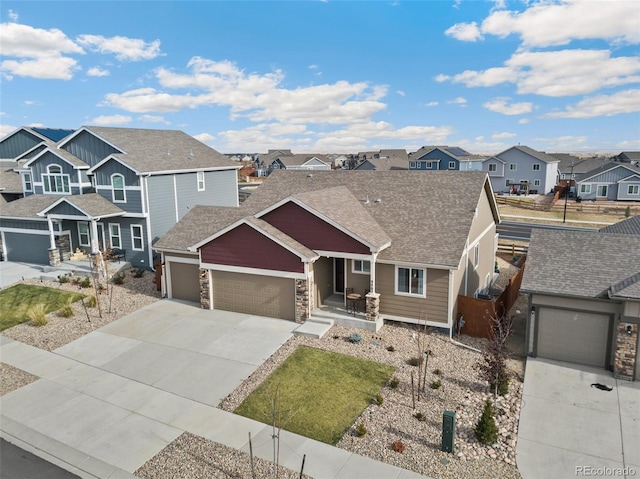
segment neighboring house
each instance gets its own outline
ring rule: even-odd
[[[326,157],[326,155],[316,154],[291,154],[289,155],[279,155],[272,159],[271,162],[267,165],[270,170],[278,170],[282,169],[291,170],[331,170],[331,160]]]
[[[615,377],[633,380],[640,380],[640,358],[638,352],[640,313],[640,237],[637,217],[629,228],[632,234],[534,229],[532,234],[521,291],[529,294],[529,311],[527,329],[526,350],[529,355],[609,369],[614,371]],[[611,230],[619,231],[622,225]]]
[[[331,165],[331,169],[340,169],[347,166],[349,162],[349,156],[342,154],[332,154],[327,156],[328,160],[329,160]]]
[[[577,194],[584,200],[617,200],[640,201],[640,168],[628,163],[608,162],[593,169],[576,178],[577,190]]]
[[[637,235],[640,239],[640,214],[622,221],[612,224],[600,229],[600,232],[607,233],[626,234]]]
[[[384,171],[395,170],[406,170],[408,156],[405,149],[384,149],[377,152],[362,153],[361,158],[359,155],[357,165],[352,169],[365,171],[368,170]]]
[[[344,171],[338,174],[329,172],[276,171],[238,208],[197,206],[155,244],[155,249],[161,253],[164,266],[163,287],[168,297],[201,302],[203,308],[245,312],[302,322],[313,316],[315,310],[336,295],[344,301],[345,287],[360,293],[368,291],[365,316],[379,328],[383,319],[411,322],[422,320],[433,326],[451,328],[456,317],[458,294],[472,295],[490,286],[494,277],[494,264],[497,245],[496,224],[500,218],[487,176],[480,172],[437,172],[427,175],[417,175],[404,171]]]
[[[453,146],[423,146],[418,151],[414,152],[409,155],[409,170],[449,170],[472,171],[482,171],[482,161],[487,158],[479,155],[474,155],[459,147]]]
[[[549,153],[549,155],[559,160],[557,184],[565,186],[571,178],[571,187],[575,186],[576,179],[583,177],[588,172],[610,161],[603,157],[597,157],[581,158],[569,154],[557,153]]]
[[[634,164],[636,166],[640,166],[640,151],[626,151],[612,157],[611,160],[614,161]]]
[[[111,248],[124,250],[127,260],[137,267],[153,268],[152,244],[193,207],[200,204],[238,206],[236,170],[238,166],[216,151],[181,131],[116,128],[85,126],[55,141],[34,137],[29,128],[21,128],[0,141],[0,152],[21,158],[16,169],[21,176],[25,197],[4,205],[0,211],[0,232],[6,260],[56,265],[60,261],[68,260],[72,251],[80,249],[92,254]]]
[[[494,156],[484,160],[482,170],[489,174],[494,192],[511,192],[514,188],[518,191],[526,191],[544,194],[553,191],[557,181],[559,160],[547,154],[525,146],[518,145],[510,148]]]

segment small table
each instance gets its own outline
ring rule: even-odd
[[[347,301],[347,308],[349,311],[349,304],[351,304],[351,308],[353,312],[354,316],[355,316],[356,311],[356,307],[358,303],[362,298],[362,295],[358,293],[351,293],[346,295]]]

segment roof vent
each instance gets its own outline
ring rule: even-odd
[[[191,149],[188,157],[188,159],[192,160],[193,159],[194,159],[193,151]]]
[[[311,174],[310,172],[308,175],[307,173],[307,178],[312,178],[313,176],[312,172]]]
[[[379,204],[383,202],[382,201],[381,198],[377,198],[375,201],[375,203]]]
[[[364,205],[369,205],[370,203],[370,201],[368,195],[367,196],[364,202]]]
[[[171,151],[167,150],[167,156],[171,156],[170,152]]]

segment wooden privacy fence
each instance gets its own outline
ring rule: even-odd
[[[458,320],[462,314],[464,318],[464,325],[460,331],[462,333],[473,337],[490,338],[492,333],[492,318],[500,318],[509,312],[518,299],[519,292],[525,265],[523,264],[519,271],[510,279],[509,283],[501,294],[497,297],[491,300],[476,298],[470,296],[458,295]]]

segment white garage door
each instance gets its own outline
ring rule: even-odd
[[[213,309],[219,309],[284,319],[295,320],[295,283],[293,279],[217,271],[213,271]]]
[[[585,312],[572,311],[541,307],[539,311],[539,320],[537,342],[537,356],[545,358],[599,367],[606,367],[606,359],[610,319],[607,315]]]
[[[170,262],[171,288],[171,297],[175,299],[181,299],[191,301],[200,302],[199,269],[198,264],[194,264],[175,262]]]

